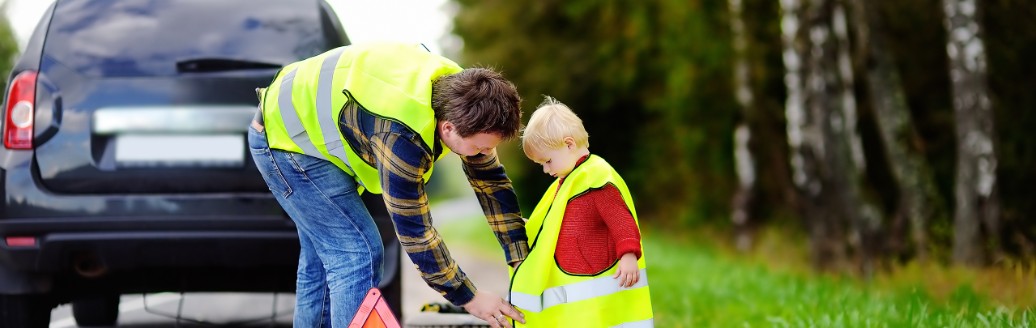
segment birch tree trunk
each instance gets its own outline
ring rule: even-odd
[[[733,198],[731,219],[735,229],[735,246],[742,251],[747,251],[753,245],[751,226],[755,195],[756,176],[758,171],[750,146],[752,135],[750,122],[755,110],[754,96],[750,81],[750,68],[747,55],[747,48],[748,44],[745,29],[742,0],[729,0],[730,20],[734,51],[734,88],[741,113],[741,120],[735,130],[734,135],[734,156],[738,181],[738,188]]]
[[[978,7],[977,0],[943,0],[948,41],[947,46],[956,125],[957,155],[955,198],[953,260],[959,264],[980,265],[986,261],[983,246],[988,240],[996,247],[996,239],[985,240],[982,230],[983,225],[989,237],[995,236],[999,228],[999,202],[997,192],[997,159],[995,147],[994,117],[986,85],[986,57],[977,16]]]
[[[864,157],[856,127],[856,104],[853,89],[853,77],[848,48],[848,35],[845,12],[837,0],[809,0],[805,3],[795,0],[782,0],[782,31],[786,72],[785,80],[788,90],[786,109],[788,136],[792,160],[793,180],[801,195],[804,216],[810,233],[811,249],[815,265],[822,269],[838,268],[847,264],[849,245],[857,251],[863,272],[872,272],[872,258],[875,251],[872,241],[880,229],[880,218],[875,210],[864,202],[862,195]]]
[[[785,83],[788,89],[786,103],[787,135],[789,143],[793,182],[799,194],[799,203],[809,235],[812,262],[817,269],[830,268],[834,262],[844,260],[846,252],[842,242],[844,230],[838,215],[832,211],[830,195],[830,168],[826,165],[828,125],[828,111],[825,105],[830,97],[825,91],[835,89],[828,87],[828,81],[823,78],[822,62],[825,43],[830,44],[830,25],[823,25],[823,20],[814,19],[817,10],[806,1],[814,2],[818,0],[781,0],[782,11],[781,24],[784,48],[783,59],[786,68]]]
[[[857,103],[855,93],[855,77],[852,65],[846,10],[842,0],[829,0],[831,22],[837,56],[836,60],[839,106],[833,106],[830,120],[834,150],[829,161],[834,167],[835,194],[840,196],[840,211],[849,222],[850,228],[848,242],[856,252],[859,268],[868,278],[874,271],[874,263],[877,256],[881,253],[882,219],[876,206],[863,197],[863,192],[866,182],[865,165],[865,156],[858,130]]]
[[[899,202],[897,206],[897,213],[909,222],[912,245],[918,261],[926,261],[928,257],[928,238],[927,227],[935,215],[945,213],[942,203],[937,193],[932,172],[926,160],[920,152],[912,146],[917,135],[905,97],[902,85],[892,56],[887,47],[882,31],[882,24],[873,4],[865,0],[851,0],[853,23],[861,61],[869,94],[888,162],[899,191]]]

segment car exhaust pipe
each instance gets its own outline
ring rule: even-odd
[[[85,254],[74,257],[73,264],[74,271],[81,276],[87,278],[97,278],[102,276],[108,272],[108,268],[95,254]]]

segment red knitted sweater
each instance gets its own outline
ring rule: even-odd
[[[558,239],[555,258],[562,270],[575,274],[597,274],[611,267],[623,254],[634,253],[638,259],[641,255],[640,232],[618,189],[612,185],[606,185],[605,187],[587,192],[571,200],[567,205]],[[587,157],[585,156],[577,162],[577,166],[583,163]]]

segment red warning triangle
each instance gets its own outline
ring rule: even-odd
[[[351,328],[401,328],[400,324],[388,306],[380,290],[376,288],[371,288],[361,304],[353,320],[348,327]]]

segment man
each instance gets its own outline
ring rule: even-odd
[[[515,266],[527,256],[528,243],[514,192],[494,149],[502,141],[516,137],[520,124],[520,98],[513,84],[492,70],[480,68],[463,69],[448,59],[430,53],[419,45],[383,43],[345,46],[283,67],[268,88],[260,90],[260,109],[249,133],[249,143],[254,161],[276,198],[297,226],[301,248],[297,281],[294,327],[346,327],[368,290],[379,285],[384,250],[375,224],[359,196],[363,191],[382,193],[401,244],[420,271],[424,280],[452,303],[460,306],[495,327],[510,327],[510,318],[521,320],[519,312],[497,295],[477,290],[452,258],[433,226],[424,185],[432,173],[433,163],[450,151],[461,156],[469,180],[505,252],[508,263]]]

